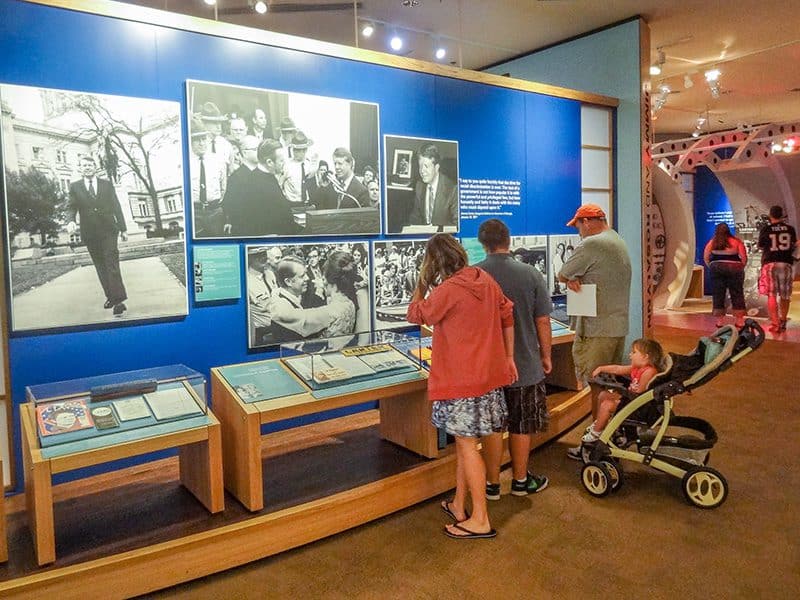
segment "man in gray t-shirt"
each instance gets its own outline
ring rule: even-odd
[[[625,338],[628,333],[628,318],[631,275],[631,264],[626,244],[618,234],[609,227],[603,208],[594,204],[585,204],[578,209],[574,217],[567,225],[577,227],[582,240],[556,276],[573,291],[580,291],[582,284],[596,284],[596,317],[577,317],[575,324],[576,335],[573,344],[573,356],[578,380],[585,385],[597,366],[609,364],[620,364],[623,358]],[[592,389],[592,416],[596,419],[598,390]],[[568,454],[572,458],[580,459],[580,447],[571,449]]]
[[[477,237],[489,256],[476,265],[490,274],[500,286],[503,292],[514,304],[514,355],[519,380],[504,389],[509,412],[509,448],[511,456],[513,477],[511,491],[513,495],[521,496],[542,491],[548,484],[547,477],[530,473],[528,467],[532,434],[546,430],[549,422],[544,381],[545,375],[551,371],[551,336],[550,315],[552,305],[545,280],[536,268],[516,260],[510,253],[510,235],[507,226],[497,219],[490,219],[481,224]],[[492,501],[500,498],[499,478],[502,447],[500,436],[492,436],[482,441],[487,469],[486,497]]]

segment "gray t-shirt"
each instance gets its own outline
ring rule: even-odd
[[[608,229],[600,233],[585,237],[562,267],[559,275],[569,279],[580,278],[582,284],[597,284],[597,317],[577,317],[575,329],[578,336],[589,337],[625,337],[629,330],[628,315],[631,278],[631,265],[627,247],[624,241],[614,230]]]
[[[544,377],[539,350],[539,342],[534,320],[537,317],[549,315],[552,310],[552,304],[545,281],[541,273],[533,267],[515,260],[509,253],[489,254],[486,259],[476,265],[490,274],[497,282],[506,296],[513,301],[514,331],[514,356],[519,378],[512,386],[516,387],[529,386],[539,383]]]

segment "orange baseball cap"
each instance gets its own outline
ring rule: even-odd
[[[603,209],[599,205],[588,203],[590,204],[585,204],[579,207],[574,216],[566,225],[569,226],[574,226],[577,220],[581,218],[605,218],[606,215]]]

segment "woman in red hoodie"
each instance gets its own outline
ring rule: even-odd
[[[485,495],[486,470],[478,445],[478,438],[490,435],[499,435],[505,424],[507,413],[502,387],[516,381],[517,373],[513,357],[513,303],[505,297],[495,280],[481,269],[469,266],[466,252],[453,237],[447,234],[436,234],[428,241],[417,285],[407,315],[408,322],[433,326],[432,361],[428,384],[428,394],[432,403],[432,423],[455,437],[457,464],[455,497],[442,503],[442,509],[456,522],[446,526],[445,533],[452,538],[493,538],[497,532],[490,526]],[[466,511],[467,492],[472,498],[472,515]]]

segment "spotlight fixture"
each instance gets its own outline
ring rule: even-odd
[[[372,36],[375,31],[375,26],[370,22],[365,22],[361,30],[363,37],[368,38]]]
[[[666,57],[664,52],[661,48],[657,48],[657,61],[651,65],[650,70],[650,75],[656,76],[661,74],[663,69],[663,64],[665,63]]]
[[[800,137],[794,136],[786,138],[781,142],[774,142],[771,147],[772,154],[784,153],[789,154],[795,153],[800,151]]]
[[[656,112],[662,109],[666,103],[668,97],[671,92],[671,88],[665,83],[661,83],[658,87],[658,92],[655,94],[653,102],[653,112]]]
[[[689,89],[693,87],[694,83],[690,75],[687,73],[684,77],[683,81],[684,87],[685,89]]]
[[[707,82],[711,83],[712,82],[718,81],[721,74],[721,72],[717,67],[706,71],[704,75]]]
[[[446,54],[446,50],[444,47],[440,46],[436,49],[435,53],[435,57],[437,60],[441,60],[445,58]]]
[[[392,50],[397,51],[401,50],[403,46],[403,42],[402,38],[395,34],[390,41],[390,46]]]
[[[204,0],[204,3],[208,5],[209,6],[213,6],[216,4],[216,0]]]
[[[268,6],[266,2],[262,0],[259,0],[255,2],[254,7],[255,12],[259,14],[265,14],[268,10]]]

